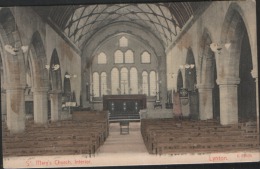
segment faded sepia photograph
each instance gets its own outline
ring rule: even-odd
[[[127,166],[220,163],[260,162],[259,125],[259,98],[256,0],[230,1],[162,1],[157,2],[85,3],[39,5],[0,5],[0,47],[2,150],[3,168],[43,168],[117,166]]]

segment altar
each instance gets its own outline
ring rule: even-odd
[[[103,110],[105,110],[109,111],[110,115],[110,120],[114,120],[119,119],[117,120],[124,119],[140,119],[139,113],[140,109],[146,109],[146,95],[142,94],[135,94],[131,95],[107,95],[103,96]]]

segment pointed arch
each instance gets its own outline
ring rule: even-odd
[[[124,61],[123,52],[121,50],[117,50],[116,52],[115,50],[114,57],[114,63],[123,63]]]
[[[70,78],[66,78],[65,76],[63,83],[63,87],[64,86],[63,90],[65,94],[70,94],[71,92],[71,87]],[[66,71],[65,75],[69,75]]]
[[[6,83],[13,83],[25,85],[25,76],[24,62],[21,62],[21,60],[16,60],[20,57],[12,57],[12,54],[6,50],[5,51],[5,47],[8,45],[10,46],[19,48],[22,43],[21,42],[19,35],[19,31],[15,22],[15,19],[12,12],[9,8],[2,8],[0,11],[0,40],[1,56],[3,65],[4,77]],[[16,56],[21,55],[20,51]],[[21,74],[24,77],[24,78],[21,78]],[[19,72],[19,74],[15,73],[13,72]]]
[[[215,55],[210,48],[210,45],[212,42],[211,38],[207,30],[204,31],[201,41],[202,41],[201,51],[202,49],[202,55],[200,59],[200,65],[199,69],[200,75],[199,83],[201,84],[205,84],[209,86],[213,86],[214,82],[212,78],[214,77],[214,71],[218,71],[216,70],[214,70],[215,59]]]
[[[47,62],[47,58],[45,52],[45,48],[41,37],[39,32],[37,30],[33,35],[32,37],[31,44],[29,48],[29,57],[33,58],[32,59],[33,70],[34,76],[34,88],[48,88],[49,81],[48,74],[48,70],[44,68]]]
[[[134,55],[133,51],[129,49],[129,51],[128,49],[125,53],[125,63],[134,63]]]
[[[227,11],[223,25],[221,35],[221,40],[225,43],[231,43],[229,49],[222,52],[222,57],[225,57],[225,60],[220,60],[222,65],[221,70],[218,74],[218,77],[223,77],[217,81],[221,85],[229,84],[234,86],[233,91],[227,98],[225,102],[220,101],[221,108],[221,115],[230,114],[231,118],[227,120],[223,118],[222,123],[237,123],[237,121],[247,121],[252,119],[256,119],[258,112],[257,113],[256,92],[256,85],[252,76],[251,72],[256,65],[253,64],[254,57],[252,53],[254,50],[254,44],[251,36],[250,35],[250,30],[248,24],[240,7],[240,6],[235,3],[232,3]],[[232,109],[225,108],[225,105],[228,100],[234,100],[234,105]],[[259,122],[258,125],[259,128]]]
[[[51,56],[50,65],[50,78],[51,90],[58,90],[58,91],[62,90],[62,84],[61,71],[61,67],[57,51],[58,50],[54,49]],[[55,66],[59,66],[58,67],[57,69],[52,68]]]
[[[177,77],[177,91],[178,91],[183,88],[183,78],[182,73],[179,69]]]
[[[250,47],[250,51],[252,51],[251,49],[250,40],[248,34],[248,30],[247,30],[245,22],[242,17],[240,10],[241,10],[239,6],[238,5],[233,3],[234,4],[231,4],[226,14],[222,29],[221,36],[221,41],[224,43],[231,43],[231,45],[229,49],[225,51],[222,55],[226,57],[224,61],[221,62],[223,62],[223,66],[222,70],[220,74],[225,77],[233,77],[238,78],[239,76],[239,65],[240,61],[241,47],[244,36],[248,36],[248,42]],[[251,58],[252,60],[252,55]]]
[[[106,64],[107,62],[107,55],[103,52],[101,52],[98,56],[97,61],[98,59],[97,63],[100,64]]]
[[[191,48],[189,48],[187,52],[186,63],[186,65],[190,65],[185,69],[185,83],[186,87],[189,91],[193,91],[194,89],[195,84],[196,86],[197,81],[196,76],[197,78],[196,71],[195,61],[194,57],[193,52]],[[194,66],[191,66],[192,65]]]

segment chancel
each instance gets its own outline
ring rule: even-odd
[[[98,152],[102,154],[125,151],[134,152],[141,151],[147,155],[160,154],[215,152],[223,151],[254,150],[259,148],[259,113],[256,17],[256,1],[218,1],[176,2],[104,4],[81,4],[50,6],[32,6],[0,7],[1,111],[3,135],[3,157],[42,155],[59,155],[84,154],[92,156]],[[124,125],[128,131],[120,135],[120,131]]]

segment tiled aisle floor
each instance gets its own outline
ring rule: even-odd
[[[109,153],[147,153],[147,151],[142,138],[140,130],[140,123],[138,122],[130,122],[129,127],[129,134],[120,134],[120,128],[119,123],[111,123],[110,126],[109,136],[105,142],[104,145],[102,145],[98,151],[98,154]]]

